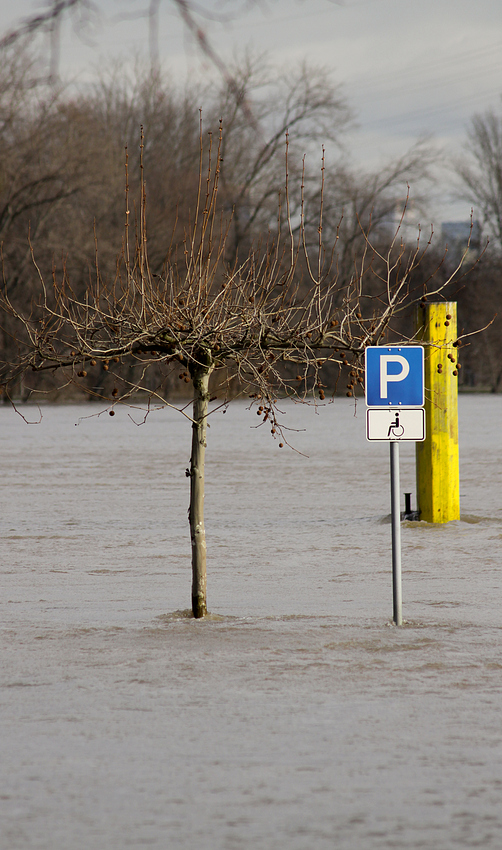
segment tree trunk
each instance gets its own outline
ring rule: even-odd
[[[194,390],[192,437],[192,448],[190,466],[190,497],[189,518],[192,554],[192,610],[195,618],[203,618],[207,612],[206,585],[206,545],[204,521],[204,471],[208,404],[209,398],[208,386],[212,366],[209,357],[200,357],[209,361],[206,366],[199,362],[190,364],[190,369]]]

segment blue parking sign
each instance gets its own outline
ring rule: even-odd
[[[422,407],[424,403],[424,350],[422,346],[372,346],[367,348],[365,353],[366,373],[365,377],[366,393],[366,402],[369,407],[387,407],[391,406],[416,407]]]

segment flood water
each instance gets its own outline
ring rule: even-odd
[[[254,414],[238,403],[211,415],[207,459],[208,604],[212,615],[201,622],[190,619],[190,549],[187,520],[190,423],[174,410],[154,413],[139,427],[121,407],[113,419],[92,406],[44,406],[41,424],[26,424],[10,408],[0,408],[1,524],[0,850],[114,850],[143,847],[182,850],[372,850],[376,848],[501,848],[502,839],[502,397],[473,395],[460,398],[461,520],[442,526],[402,523],[404,627],[392,626],[389,447],[365,441],[364,407],[343,399],[319,410],[285,406],[290,442],[308,457],[279,446]],[[401,444],[401,491],[414,491],[414,446]],[[39,418],[36,407],[22,409],[29,421]]]

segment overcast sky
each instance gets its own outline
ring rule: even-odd
[[[402,153],[419,135],[430,134],[448,151],[459,152],[470,115],[499,104],[502,91],[502,0],[344,0],[265,0],[229,24],[209,23],[207,32],[225,58],[248,46],[269,53],[272,60],[285,65],[303,59],[330,67],[356,113],[357,128],[350,140],[356,159],[374,166],[380,157]],[[84,80],[111,55],[127,55],[133,50],[148,52],[148,27],[146,19],[117,20],[122,12],[133,14],[148,5],[146,0],[95,0],[104,14],[88,45],[76,36],[68,23],[64,28],[60,66],[64,76],[77,74]],[[158,40],[162,64],[180,78],[210,72],[168,0],[161,0]],[[0,0],[0,27],[4,32],[18,21],[41,7],[35,0]],[[469,218],[469,204],[452,203],[444,175],[432,213],[439,218]],[[229,11],[237,5],[230,0],[198,0],[201,7]]]

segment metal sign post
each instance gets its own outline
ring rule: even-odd
[[[392,564],[393,586],[393,621],[398,626],[402,626],[402,587],[401,564],[401,538],[400,515],[400,481],[399,458],[399,443],[396,441],[390,441],[390,448],[391,505],[392,541]]]
[[[402,626],[401,525],[400,494],[399,441],[421,441],[425,440],[424,391],[424,352],[421,346],[398,347],[394,346],[377,346],[366,348],[366,372],[367,440],[372,441],[388,441],[390,446],[391,510],[392,542],[393,608],[393,621],[398,626]]]

